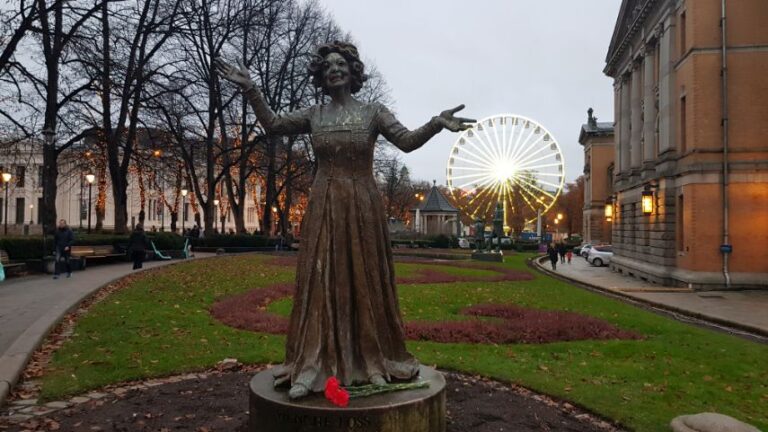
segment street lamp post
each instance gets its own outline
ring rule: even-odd
[[[90,235],[91,231],[91,225],[92,203],[92,185],[95,180],[95,175],[91,174],[87,174],[86,177],[89,186],[88,188],[89,192],[88,207],[88,227],[87,231]]]
[[[278,222],[277,218],[278,214],[278,210],[276,206],[272,206],[271,211],[272,209],[273,217],[273,233],[277,235],[278,226]]]
[[[186,197],[188,193],[188,189],[183,189],[181,190],[182,200],[182,234],[184,234],[185,227],[186,211]]]
[[[8,202],[9,184],[12,178],[12,174],[5,171],[2,175],[2,179],[5,185],[5,191],[4,214],[4,235],[7,235],[8,231],[7,232],[8,220]]]
[[[218,199],[214,199],[214,205],[215,209],[214,214],[214,226],[216,223],[216,216],[219,212],[219,205],[220,201]],[[214,227],[215,229],[215,226]]]

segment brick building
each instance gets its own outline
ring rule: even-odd
[[[768,133],[768,4],[766,0],[623,0],[607,56],[604,72],[614,79],[615,103],[615,142],[613,243],[615,254],[612,266],[615,270],[659,283],[689,286],[698,289],[743,288],[767,288],[768,275]],[[649,207],[642,209],[643,194]]]
[[[610,243],[612,239],[611,228],[611,220],[606,220],[606,206],[613,207],[610,203],[612,193],[614,154],[614,128],[612,122],[598,122],[591,107],[588,111],[588,122],[582,125],[579,137],[579,142],[584,148],[584,198],[582,234],[584,242],[593,244]]]

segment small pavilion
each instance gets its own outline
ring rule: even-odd
[[[433,180],[433,185],[426,197],[417,208],[412,209],[414,225],[414,231],[424,235],[437,235],[442,234],[450,236],[453,235],[460,236],[460,231],[459,210],[451,204],[445,196],[438,188]]]

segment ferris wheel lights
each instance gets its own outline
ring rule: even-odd
[[[498,202],[503,202],[507,212],[520,213],[528,220],[538,211],[546,211],[553,206],[563,187],[563,159],[555,138],[544,127],[533,120],[520,116],[504,114],[482,119],[474,125],[473,130],[468,130],[457,138],[450,154],[446,172],[448,185],[455,197],[470,195],[470,199],[463,211],[481,216],[493,210]],[[474,133],[475,129],[483,133]]]

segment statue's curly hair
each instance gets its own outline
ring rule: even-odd
[[[364,65],[359,56],[357,48],[353,44],[340,41],[334,41],[334,42],[318,46],[313,54],[307,67],[309,74],[311,75],[313,84],[317,87],[323,88],[323,92],[327,94],[327,90],[323,87],[324,82],[323,75],[325,59],[330,53],[337,53],[343,56],[349,64],[351,75],[351,93],[355,94],[362,88],[363,84],[368,78],[364,71]]]

